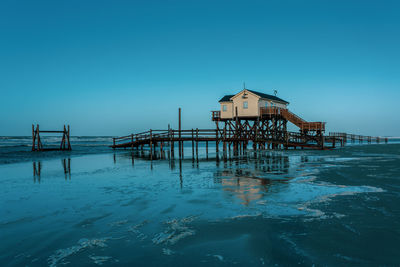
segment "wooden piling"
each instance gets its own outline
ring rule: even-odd
[[[191,137],[192,141],[191,139],[192,143],[192,156],[194,160],[194,131],[192,127],[191,133]]]
[[[208,160],[208,141],[206,141],[206,157]]]
[[[196,158],[198,158],[198,145],[199,139],[198,141],[199,137],[199,131],[197,127],[196,130]]]
[[[32,125],[32,151],[36,150],[35,149],[35,141],[36,137],[33,123]]]
[[[152,155],[153,154],[153,150],[152,135],[152,131],[150,128],[150,139],[149,143],[150,149],[150,154]]]
[[[174,145],[175,141],[174,138],[174,132],[171,128],[170,131],[170,143],[171,157],[174,158]]]
[[[178,131],[179,141],[178,139],[179,145],[179,158],[183,157],[182,156],[182,148],[181,133],[181,108],[179,108],[178,114],[179,112],[178,118],[179,116],[178,120],[179,126]]]

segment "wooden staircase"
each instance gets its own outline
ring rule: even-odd
[[[302,132],[311,131],[319,131],[324,132],[325,130],[325,122],[308,122],[293,113],[287,109],[274,107],[269,107],[267,108],[260,108],[260,116],[267,115],[274,115],[281,116],[292,123],[298,127],[299,127]]]

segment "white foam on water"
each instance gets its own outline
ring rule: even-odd
[[[169,256],[174,254],[176,253],[172,250],[168,248],[163,248],[162,251],[164,255],[169,255]]]
[[[114,227],[120,226],[128,223],[128,220],[122,220],[120,221],[112,222],[108,224],[109,226]]]
[[[220,255],[213,255],[214,257],[221,261],[225,260],[224,259],[224,257]]]
[[[88,257],[93,260],[94,263],[98,265],[102,265],[111,259],[113,258],[109,256],[96,256],[92,255]]]
[[[259,212],[258,212],[254,214],[241,214],[234,216],[230,217],[229,219],[239,219],[253,217],[257,217],[263,215]]]
[[[159,245],[159,244],[174,245],[180,240],[189,236],[191,236],[195,234],[195,230],[191,229],[187,224],[191,223],[197,216],[190,216],[180,219],[172,219],[164,223],[168,226],[166,230],[155,235],[153,239],[152,238],[153,243]]]
[[[48,258],[48,263],[50,267],[54,267],[58,264],[67,264],[64,260],[68,257],[81,251],[87,248],[100,247],[104,247],[108,246],[104,243],[111,238],[92,239],[88,240],[90,239],[83,238],[78,241],[78,245],[73,246],[68,248],[62,249],[57,250],[55,253]]]
[[[147,222],[149,221],[145,220],[140,223],[129,227],[128,230],[130,232],[134,233],[138,239],[142,241],[146,239],[147,237],[147,235],[143,233],[143,232],[138,229],[142,228],[145,225],[149,223]]]

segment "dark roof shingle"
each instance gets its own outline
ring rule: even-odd
[[[288,104],[290,103],[276,96],[271,95],[255,91],[247,89],[246,90],[261,97],[262,98],[264,98],[272,100],[278,101]],[[218,102],[227,102],[232,101],[229,99],[236,95],[225,95],[225,96],[221,98]]]
[[[247,89],[246,90],[255,94],[261,97],[262,98],[266,98],[272,100],[274,100],[286,103],[288,103],[286,104],[290,103],[278,97],[272,95],[266,94],[259,92]]]
[[[225,95],[225,96],[221,98],[218,102],[225,102],[232,101],[229,99],[235,95]]]

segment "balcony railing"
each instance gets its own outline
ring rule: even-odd
[[[213,121],[218,120],[221,118],[221,111],[211,111],[212,113],[212,119]]]

